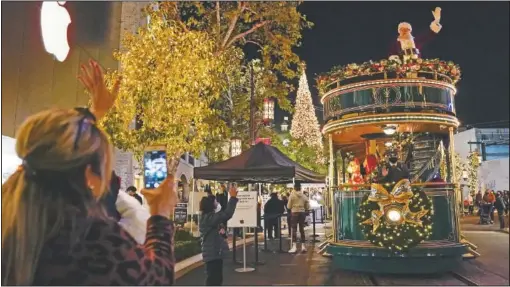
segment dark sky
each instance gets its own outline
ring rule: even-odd
[[[456,97],[457,115],[463,124],[470,124],[493,121],[509,120],[509,2],[331,2],[307,1],[301,5],[300,10],[315,24],[313,28],[303,32],[303,45],[296,51],[307,64],[307,75],[315,104],[320,105],[315,79],[316,74],[327,72],[335,65],[343,65],[354,62],[359,63],[370,60],[380,60],[389,56],[389,48],[396,39],[398,22],[409,22],[413,27],[414,36],[427,31],[433,18],[431,11],[437,6],[442,8],[441,24],[444,26],[438,36],[421,49],[423,58],[440,58],[444,60],[451,60],[460,65],[463,74],[458,86],[458,92]],[[277,124],[283,115],[277,113]]]

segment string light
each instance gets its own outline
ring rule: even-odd
[[[315,111],[305,72],[303,68],[297,92],[295,111],[292,119],[290,133],[293,138],[298,140],[310,147],[314,147],[316,152],[317,162],[324,162],[323,149],[323,141],[319,123]]]

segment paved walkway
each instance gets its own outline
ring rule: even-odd
[[[462,216],[460,220],[462,228],[462,231],[500,231],[499,219],[497,215],[495,217],[494,224],[484,225],[479,224],[479,216],[473,215],[474,216],[470,215],[466,216]],[[509,223],[510,219],[508,215],[505,218],[505,225],[506,229],[502,231],[509,233],[508,232]]]
[[[307,243],[308,249],[308,253],[288,254],[290,243],[288,239],[284,238],[282,246],[284,253],[279,253],[279,244],[278,240],[268,241],[267,243],[269,252],[259,251],[259,261],[264,263],[261,265],[254,264],[255,258],[255,246],[251,245],[247,247],[247,266],[256,268],[255,272],[245,273],[239,273],[234,270],[237,268],[241,268],[243,264],[237,264],[233,262],[231,253],[224,263],[224,285],[331,285],[326,283],[330,273],[330,260],[321,256],[314,250],[315,243]],[[205,266],[201,266],[177,279],[176,285],[185,286],[200,285],[204,285],[205,275]],[[323,235],[317,240],[324,240],[325,229],[321,225],[316,225],[316,233]],[[312,227],[306,227],[307,239],[311,239]],[[237,252],[237,259],[242,261],[242,247]],[[263,248],[263,240],[258,244],[261,251]]]

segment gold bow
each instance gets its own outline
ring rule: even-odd
[[[395,204],[403,205],[401,211],[402,209],[403,222],[411,223],[420,226],[422,226],[421,218],[427,214],[428,210],[423,209],[417,212],[410,212],[409,205],[410,200],[413,196],[413,193],[411,189],[410,180],[404,179],[398,182],[393,188],[391,192],[389,192],[380,184],[371,184],[371,193],[368,198],[368,201],[376,202],[379,206],[379,210],[373,210],[370,218],[365,220],[360,224],[372,224],[372,232],[376,231],[380,225],[381,219],[385,213],[385,207]]]

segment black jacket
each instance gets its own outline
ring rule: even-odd
[[[497,197],[495,202],[494,205],[494,206],[498,212],[498,214],[501,213],[503,213],[506,207],[503,199],[500,195],[499,197]]]
[[[276,197],[271,197],[266,203],[264,207],[265,218],[267,219],[274,218],[279,214],[283,214],[285,211],[285,207],[283,201],[282,201]]]
[[[226,209],[217,213],[212,212],[201,216],[199,224],[199,229],[202,242],[202,253],[203,261],[207,262],[218,259],[223,259],[228,248],[228,244],[222,235],[219,234],[219,227],[220,223],[228,221],[234,214],[238,199],[234,197],[230,197],[229,203],[225,205]]]

